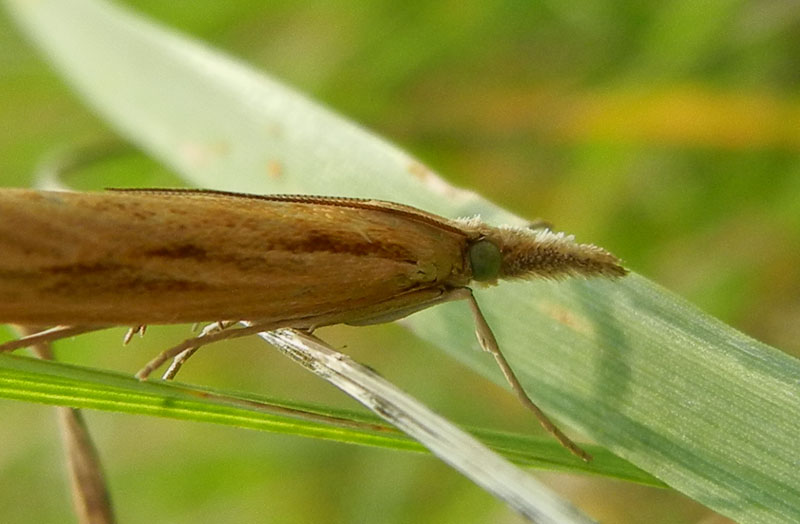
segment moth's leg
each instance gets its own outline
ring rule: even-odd
[[[168,368],[162,375],[162,380],[173,380],[182,367],[190,357],[194,355],[199,349],[199,347],[193,347],[183,351],[174,357]]]
[[[355,325],[363,325],[387,322],[401,318],[420,310],[446,302],[461,300],[466,300],[469,304],[473,314],[478,341],[483,349],[493,355],[505,377],[511,386],[515,394],[526,407],[533,412],[545,430],[551,434],[566,448],[577,456],[586,461],[591,460],[591,456],[565,435],[555,425],[529,397],[500,350],[496,340],[477,303],[470,288],[464,288],[446,289],[438,288],[419,290],[392,299],[381,305],[388,305],[383,312],[348,324]]]
[[[243,337],[263,331],[269,331],[282,327],[286,327],[285,322],[281,323],[273,321],[267,322],[256,323],[250,326],[231,330],[227,330],[204,334],[202,333],[197,336],[187,339],[179,344],[168,349],[162,352],[150,361],[140,370],[136,373],[136,377],[141,380],[145,380],[152,372],[168,360],[176,356],[189,349],[197,349],[205,345],[222,340]]]
[[[167,369],[162,375],[161,380],[173,380],[177,374],[188,359],[196,353],[199,349],[199,347],[193,347],[185,350],[175,356]]]
[[[106,329],[111,326],[57,326],[42,331],[0,344],[0,352],[6,352],[38,344],[43,344],[85,333],[95,331]]]
[[[199,347],[191,347],[186,349],[174,357],[171,364],[162,376],[162,380],[172,380],[177,374],[188,359],[198,351]],[[212,333],[221,331],[235,324],[235,322],[229,321],[220,321],[209,324],[203,328],[197,337],[202,337],[207,336]]]
[[[139,325],[130,327],[126,333],[123,338],[123,345],[128,345],[134,336],[138,333],[142,338],[146,331],[146,325]]]
[[[559,429],[528,396],[512,369],[500,350],[495,337],[484,317],[475,299],[471,289],[467,288],[459,288],[449,292],[452,296],[467,300],[471,309],[476,327],[476,334],[479,342],[483,349],[493,355],[498,365],[518,398],[528,409],[532,411],[544,429],[552,435],[568,450],[583,460],[589,462],[592,457],[576,444]]]

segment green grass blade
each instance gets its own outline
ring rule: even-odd
[[[503,349],[536,401],[547,411],[682,492],[736,520],[751,522],[785,522],[800,519],[800,478],[797,443],[800,426],[800,366],[797,360],[731,329],[642,277],[633,275],[619,282],[515,283],[476,293]],[[449,216],[481,213],[488,222],[507,223],[519,220],[475,195],[451,189],[405,154],[294,93],[269,78],[177,34],[152,25],[117,8],[98,2],[8,0],[18,19],[82,95],[120,131],[196,185],[262,193],[287,192],[368,196],[401,201]],[[476,351],[466,306],[451,304],[415,315],[406,322],[416,333],[491,377],[501,380],[488,357]]]
[[[129,375],[0,353],[0,397],[39,403],[205,422],[271,432],[289,434],[406,451],[427,452],[421,445],[375,417],[364,413],[250,395],[239,392],[223,391],[178,383],[159,381],[140,381]],[[590,447],[596,458],[591,465],[575,461],[549,438],[499,433],[484,429],[472,429],[491,448],[517,464],[555,471],[586,472],[654,486],[664,486],[659,481],[599,446]]]

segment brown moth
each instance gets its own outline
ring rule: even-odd
[[[310,330],[337,323],[361,325],[391,321],[443,302],[465,299],[470,304],[482,348],[493,354],[519,399],[536,414],[542,425],[572,452],[588,461],[589,456],[566,436],[529,399],[504,357],[471,292],[470,283],[493,284],[499,279],[582,276],[620,277],[627,273],[616,257],[600,247],[576,243],[570,235],[508,226],[492,227],[475,218],[450,220],[407,206],[384,201],[292,195],[260,196],[201,190],[121,190],[93,193],[0,189],[0,323],[61,326],[0,345],[0,352],[105,327],[179,323],[252,321],[250,328],[208,330],[160,354],[136,375],[143,379],[167,360],[214,341],[285,327]]]

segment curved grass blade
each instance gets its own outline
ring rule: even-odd
[[[295,403],[255,395],[162,381],[139,381],[130,375],[82,367],[51,361],[42,361],[16,355],[0,354],[0,397],[39,403],[205,422],[278,433],[284,433],[348,443],[418,452],[426,451],[421,445],[375,417],[363,413],[304,403]],[[469,429],[492,448],[516,464],[552,470],[591,473],[659,487],[664,485],[654,478],[597,446],[590,448],[596,459],[590,464],[575,461],[559,445],[548,438],[495,432],[484,429]]]

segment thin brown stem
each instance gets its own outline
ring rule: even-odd
[[[82,414],[81,410],[67,407],[59,407],[56,409],[66,456],[67,467],[70,480],[73,504],[79,524],[113,524],[115,519],[109,491],[98,453]],[[39,341],[32,344],[31,348],[38,357],[45,360],[53,360],[53,354],[48,342]],[[32,331],[27,327],[20,327],[19,331],[23,333]]]
[[[107,329],[109,326],[58,326],[28,335],[0,344],[0,352],[6,352],[39,344],[48,344],[54,341],[89,332]]]

